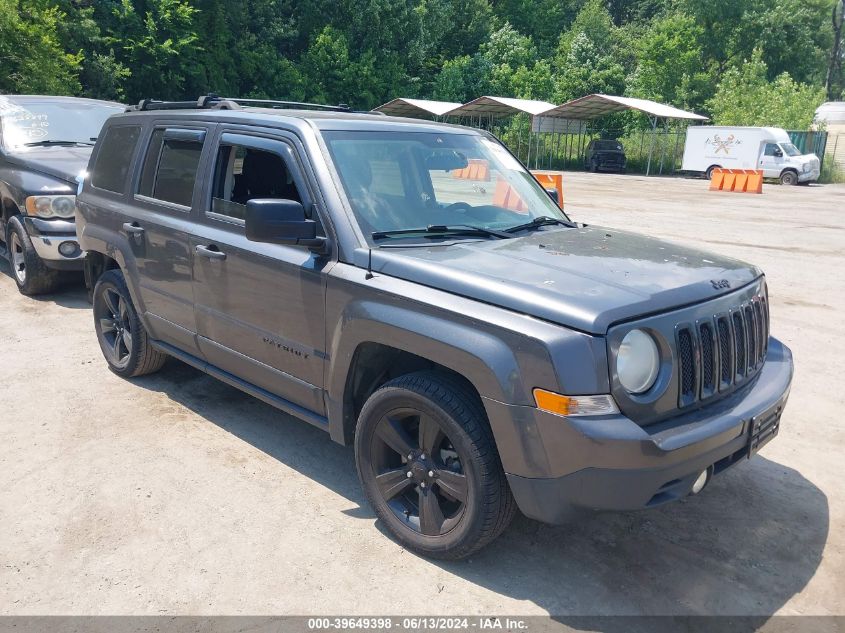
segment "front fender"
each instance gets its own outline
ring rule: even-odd
[[[348,303],[331,336],[332,341],[329,389],[330,396],[342,395],[348,370],[358,346],[365,343],[376,343],[395,348],[438,363],[466,377],[476,388],[482,396],[505,402],[528,403],[532,388],[524,383],[517,359],[512,349],[502,340],[491,333],[472,327],[468,324],[449,320],[433,314],[426,314],[414,309],[411,304],[404,306],[387,304],[369,300]]]
[[[485,403],[494,402],[533,406],[534,387],[555,390],[561,387],[552,354],[562,354],[577,365],[583,359],[591,364],[590,371],[579,371],[578,376],[594,376],[590,337],[535,318],[382,274],[369,277],[365,270],[340,262],[332,270],[327,281],[326,310],[328,358],[325,382],[330,428],[333,439],[343,443],[349,414],[345,407],[345,393],[350,370],[360,345],[374,343],[406,352],[448,368],[470,381]],[[577,392],[590,393],[595,384],[585,385]]]

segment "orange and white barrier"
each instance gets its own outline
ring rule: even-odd
[[[709,189],[712,191],[726,191],[762,194],[763,174],[762,170],[753,170],[731,169],[717,168],[713,170]]]
[[[557,201],[559,206],[563,209],[564,203],[564,199],[562,179],[562,173],[543,171],[533,171],[531,172],[544,188],[549,189],[554,188],[557,192]]]
[[[527,213],[527,206],[512,186],[504,178],[497,178],[496,187],[494,192],[493,205],[497,207],[508,209],[521,213]]]

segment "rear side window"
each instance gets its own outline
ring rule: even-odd
[[[144,162],[138,191],[141,195],[187,207],[191,205],[202,148],[204,133],[158,129],[153,132]]]
[[[124,187],[141,129],[140,126],[110,126],[107,131],[100,148],[93,170],[91,182],[94,187],[105,190],[120,193],[124,191]]]

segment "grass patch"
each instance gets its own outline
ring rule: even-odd
[[[837,165],[831,156],[827,156],[823,164],[818,182],[826,184],[840,183],[845,183],[845,169]]]

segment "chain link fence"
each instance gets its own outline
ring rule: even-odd
[[[592,139],[614,139],[622,143],[626,159],[626,172],[631,174],[672,175],[681,173],[687,126],[682,124],[643,129],[592,127],[588,121],[576,122],[571,132],[532,132],[532,121],[530,115],[522,114],[508,119],[464,118],[459,123],[488,130],[502,140],[517,157],[531,169],[566,170],[586,170],[588,166],[585,160],[586,150]],[[821,160],[823,181],[833,182],[845,181],[845,133],[829,133],[825,131],[788,131],[793,144],[803,153],[815,153]]]

